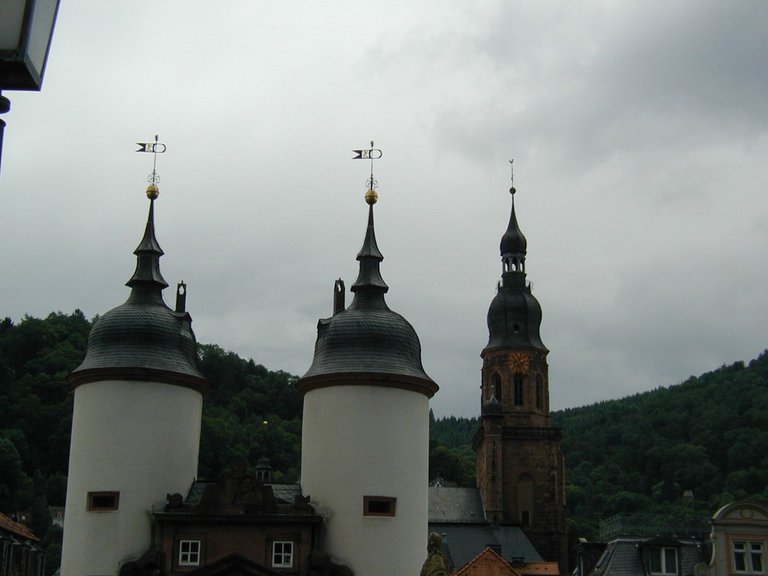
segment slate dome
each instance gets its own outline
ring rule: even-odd
[[[165,304],[161,292],[167,285],[160,272],[159,259],[163,253],[155,237],[153,213],[154,203],[152,198],[144,237],[134,252],[138,258],[135,273],[127,283],[132,290],[126,302],[102,315],[95,323],[89,335],[86,356],[81,365],[70,374],[68,380],[74,386],[90,382],[109,379],[154,381],[179,384],[202,390],[207,386],[197,367],[197,347],[189,314],[182,310],[174,311]],[[183,302],[185,287],[182,283],[179,287],[179,296]]]
[[[490,304],[487,316],[487,321],[489,332],[489,342],[483,351],[505,347],[546,349],[540,337],[540,326],[542,318],[541,306],[531,292],[530,284],[526,282],[525,263],[527,248],[527,242],[517,222],[514,199],[515,189],[513,186],[510,190],[512,197],[512,205],[508,226],[501,239],[500,248],[502,263],[502,276],[497,293]]]
[[[424,371],[421,359],[421,347],[417,334],[409,322],[399,314],[389,309],[383,296],[389,289],[381,276],[379,266],[383,259],[376,242],[373,221],[373,204],[369,203],[368,225],[363,245],[356,258],[360,262],[358,279],[351,288],[354,298],[352,304],[345,310],[341,304],[332,317],[319,320],[313,361],[309,369],[297,383],[303,393],[318,385],[356,377],[368,384],[375,381],[388,385],[414,389],[431,396],[436,392],[438,387]]]

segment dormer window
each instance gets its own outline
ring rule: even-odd
[[[669,576],[678,574],[678,552],[676,548],[663,546],[664,547],[652,547],[648,549],[649,571],[651,575]]]

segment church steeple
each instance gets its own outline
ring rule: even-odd
[[[500,250],[503,268],[503,272],[508,272],[513,271],[525,273],[525,260],[527,248],[527,241],[518,224],[515,211],[514,198],[516,191],[514,186],[509,189],[512,196],[512,205],[509,223],[506,231],[502,237],[500,244]]]
[[[489,341],[483,351],[480,428],[475,438],[477,465],[477,480],[487,520],[496,523],[519,525],[545,560],[558,560],[563,574],[567,568],[567,545],[564,504],[565,485],[563,456],[560,450],[560,430],[550,426],[547,350],[540,338],[541,308],[526,279],[525,265],[527,242],[519,226],[515,210],[515,188],[511,187],[512,203],[509,223],[500,243],[502,274],[497,293],[488,310]]]
[[[546,350],[539,333],[542,316],[540,304],[532,294],[530,284],[526,282],[525,263],[527,248],[527,241],[518,224],[515,209],[514,197],[516,190],[513,185],[510,189],[512,203],[509,224],[500,241],[500,252],[502,263],[502,275],[497,294],[489,308],[487,320],[489,331],[489,341],[484,351],[502,347],[519,347]]]

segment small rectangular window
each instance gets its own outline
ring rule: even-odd
[[[364,496],[364,516],[387,516],[391,517],[395,516],[396,498],[391,497],[373,496]]]
[[[201,551],[201,540],[179,540],[179,547],[178,562],[179,566],[196,566],[200,565]]]
[[[291,541],[274,541],[272,544],[272,567],[279,568],[289,568],[293,567],[294,543]]]
[[[119,503],[119,492],[113,491],[105,491],[101,492],[88,492],[87,497],[87,511],[113,511],[118,509]]]
[[[672,547],[650,548],[650,573],[656,575],[675,575],[678,573],[677,564],[677,549]]]

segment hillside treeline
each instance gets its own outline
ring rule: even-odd
[[[563,449],[567,459],[568,507],[572,519],[584,534],[594,536],[598,520],[619,513],[653,513],[673,520],[704,524],[721,505],[746,497],[768,504],[768,351],[746,364],[738,362],[688,380],[678,385],[654,390],[622,399],[553,413],[553,423],[563,429]]]
[[[650,512],[695,522],[705,521],[723,503],[746,497],[768,503],[768,352],[755,360],[724,367],[669,388],[661,388],[627,398],[553,413],[553,424],[563,429],[563,448],[566,458],[569,515],[574,535],[596,539],[599,520],[618,513]],[[31,527],[48,548],[49,568],[56,569],[60,530],[51,527],[47,506],[64,506],[73,395],[66,382],[66,375],[82,361],[91,324],[79,310],[71,314],[53,313],[43,319],[26,317],[16,324],[7,318],[0,323],[0,402],[4,417],[0,425],[0,511],[10,516],[27,511]],[[296,377],[281,371],[273,371],[214,345],[199,345],[199,368],[212,386],[204,402],[199,477],[213,479],[232,466],[254,466],[262,456],[270,457],[275,481],[293,482],[299,479],[301,432],[301,400],[294,385]],[[476,418],[436,418],[430,413],[430,478],[462,486],[474,486],[475,462],[470,442],[479,424]]]

